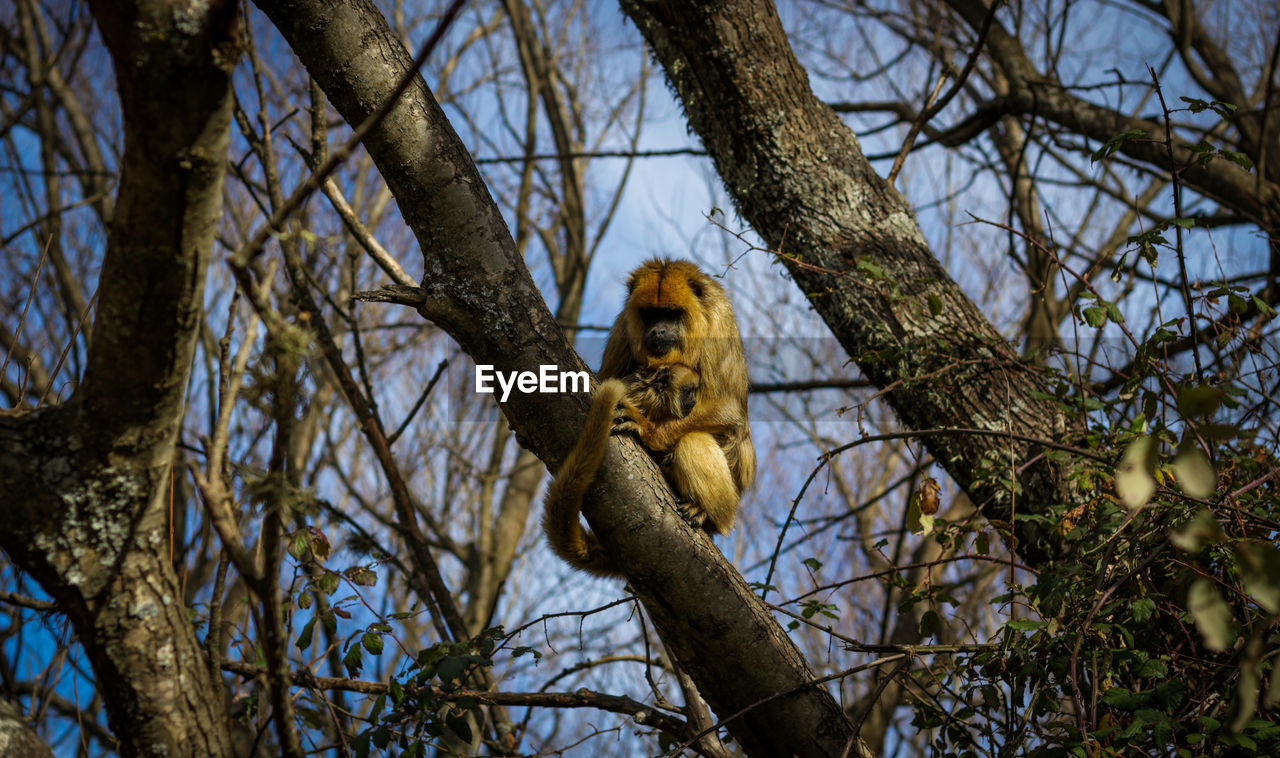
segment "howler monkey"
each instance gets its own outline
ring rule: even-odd
[[[548,490],[544,527],[554,552],[571,565],[606,577],[620,574],[593,534],[579,524],[580,504],[598,469],[610,431],[635,432],[647,449],[663,455],[663,467],[681,498],[680,513],[692,525],[720,535],[732,529],[741,493],[754,479],[755,458],[747,416],[747,376],[742,343],[732,308],[722,288],[692,263],[655,258],[633,271],[628,280],[628,298],[609,335],[600,372],[601,381],[580,438]],[[670,413],[675,392],[687,396],[691,390],[690,369],[698,386],[691,408],[681,404],[682,414]],[[674,381],[653,370],[667,370],[683,378]],[[653,391],[655,382],[665,391]]]

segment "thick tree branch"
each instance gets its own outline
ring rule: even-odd
[[[666,639],[718,714],[747,711],[727,728],[756,754],[813,754],[816,739],[835,746],[824,752],[838,755],[849,738],[849,723],[826,691],[810,684],[816,678],[800,654],[742,580],[705,537],[696,537],[676,512],[671,494],[655,465],[633,442],[611,443],[601,481],[585,510],[589,522],[615,553]],[[419,78],[381,124],[363,142],[388,184],[424,252],[423,311],[428,310],[474,359],[503,371],[535,371],[543,364],[570,370],[585,369],[545,306],[498,211],[471,160],[424,83]],[[377,9],[365,2],[330,4],[321,0],[258,0],[347,123],[358,124],[386,97],[410,58]],[[558,462],[571,447],[586,399],[569,395],[514,395],[502,406],[512,427],[545,461]]]

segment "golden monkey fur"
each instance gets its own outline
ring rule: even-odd
[[[579,525],[581,502],[594,479],[611,432],[635,432],[647,449],[663,456],[663,469],[681,498],[681,514],[692,525],[714,534],[726,534],[733,526],[741,493],[754,481],[755,457],[747,415],[747,375],[742,343],[732,308],[721,286],[690,262],[655,259],[645,263],[629,275],[627,300],[610,333],[600,371],[601,380],[579,440],[549,488],[543,525],[553,550],[570,565],[605,577],[621,575],[594,535]],[[689,408],[688,397],[696,382],[695,400]]]

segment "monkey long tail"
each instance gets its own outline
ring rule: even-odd
[[[548,489],[543,520],[543,528],[552,549],[560,558],[575,568],[603,577],[618,577],[622,576],[594,534],[582,527],[579,520],[582,502],[599,469],[612,429],[616,408],[627,392],[626,384],[615,378],[601,383],[596,392],[584,427],[573,450],[564,462]]]

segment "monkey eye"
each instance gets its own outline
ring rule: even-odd
[[[664,321],[679,321],[684,312],[680,309],[672,308],[650,307],[639,308],[640,317],[648,324]]]
[[[698,299],[702,299],[704,294],[704,288],[701,283],[691,280],[689,280],[688,284],[692,292]]]

